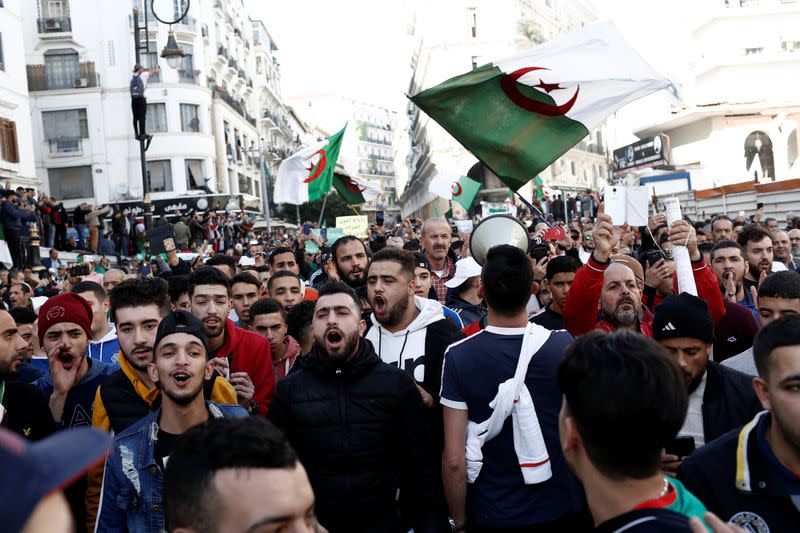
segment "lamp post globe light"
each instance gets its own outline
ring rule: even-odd
[[[155,0],[142,0],[144,26],[139,25],[139,8],[133,8],[134,36],[135,64],[142,65],[142,51],[149,56],[150,50],[149,27],[149,12],[157,21],[170,26],[167,42],[160,56],[165,59],[170,68],[176,69],[181,65],[184,55],[184,50],[178,45],[171,26],[180,22],[188,13],[190,6],[190,0],[184,0],[180,4],[183,8],[179,13],[175,13],[176,17],[174,20],[165,20],[159,17],[154,8]],[[139,141],[145,223],[145,227],[149,229],[152,225],[152,216],[151,199],[149,193],[149,182],[146,158],[145,154],[148,143],[144,134]]]

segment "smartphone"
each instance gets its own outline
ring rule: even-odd
[[[695,442],[693,436],[678,436],[665,446],[665,453],[682,458],[689,456],[695,449]]]
[[[546,230],[543,236],[543,240],[554,241],[559,241],[564,239],[566,235],[565,231],[563,227],[558,227],[556,228],[550,228]]]
[[[74,277],[85,276],[90,274],[90,265],[86,263],[82,263],[73,265],[69,269],[69,276]]]
[[[156,255],[175,250],[174,231],[172,224],[167,224],[151,228],[147,233],[147,237],[150,249],[149,252],[152,255]]]
[[[531,255],[537,263],[542,259],[548,256],[550,250],[548,245],[543,244],[537,245],[533,247],[531,251]]]
[[[604,207],[604,212],[612,218],[612,225],[619,226],[625,224],[626,218],[626,192],[624,187],[612,186],[605,192]]]
[[[379,226],[383,226],[385,222],[385,216],[383,211],[376,211],[376,224]]]
[[[308,223],[304,223],[302,227],[302,230],[303,234],[308,235],[312,234],[311,233],[311,225]]]
[[[661,250],[649,250],[643,255],[649,267],[653,265],[665,257]]]
[[[764,202],[758,202],[757,205],[757,210],[762,209],[764,204],[762,203]]]

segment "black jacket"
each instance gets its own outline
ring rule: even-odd
[[[706,367],[707,375],[706,387],[704,392],[702,409],[703,417],[704,441],[708,443],[735,428],[741,427],[754,417],[762,408],[754,391],[751,377],[709,360]]]
[[[56,431],[56,426],[49,408],[48,400],[39,388],[27,383],[6,381],[2,404],[5,408],[6,412],[0,425],[22,436],[31,441],[36,441],[44,438]]]
[[[398,533],[407,531],[402,522],[411,522],[416,532],[431,531],[427,521],[433,521],[429,503],[434,474],[424,458],[426,434],[423,429],[421,397],[411,377],[405,372],[382,362],[375,352],[370,342],[362,339],[356,357],[345,363],[339,363],[328,358],[315,346],[306,357],[298,360],[292,372],[278,383],[268,416],[285,433],[307,471],[316,497],[316,510],[320,523],[332,533]],[[398,488],[415,501],[413,517],[401,517],[396,499]]]
[[[714,442],[699,449],[683,462],[678,471],[678,477],[688,490],[703,502],[708,510],[716,514],[724,521],[731,521],[751,531],[787,532],[800,530],[800,512],[792,502],[781,478],[779,470],[773,465],[758,442],[758,433],[766,430],[772,416],[766,412],[742,428],[733,430]]]
[[[486,308],[481,305],[476,305],[462,299],[457,294],[449,293],[446,303],[447,306],[458,314],[462,321],[465,327],[469,326],[481,320],[486,316],[487,312]]]

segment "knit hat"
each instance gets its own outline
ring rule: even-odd
[[[75,293],[65,293],[50,298],[39,308],[39,321],[38,325],[40,346],[43,346],[45,335],[48,329],[55,324],[66,322],[75,323],[83,329],[89,339],[92,339],[92,333],[91,326],[93,318],[93,312],[89,303],[82,297]]]
[[[697,339],[710,343],[714,343],[714,324],[707,306],[706,302],[695,296],[684,292],[677,295],[671,295],[664,299],[662,303],[656,307],[652,326],[653,336],[655,340],[684,337]]]
[[[202,322],[187,311],[179,309],[168,314],[162,319],[157,330],[154,347],[154,351],[163,339],[170,335],[178,333],[185,333],[197,337],[208,352],[208,347],[207,340]]]

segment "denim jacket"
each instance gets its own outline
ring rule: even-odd
[[[164,528],[164,521],[162,492],[163,472],[155,457],[155,445],[159,429],[158,422],[161,411],[160,407],[115,437],[110,454],[106,461],[101,501],[95,532],[161,532]],[[211,417],[245,417],[248,413],[242,406],[219,404],[207,401],[206,404]]]

